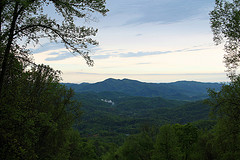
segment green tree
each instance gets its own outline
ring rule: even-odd
[[[161,127],[158,135],[156,140],[154,152],[152,158],[154,160],[177,160],[181,159],[181,153],[180,148],[178,142],[177,135],[176,137],[175,131],[172,125],[165,125]]]
[[[69,131],[73,125],[74,120],[82,113],[79,110],[79,105],[70,99],[73,95],[73,90],[67,90],[63,85],[59,84],[60,77],[58,71],[55,71],[47,66],[42,65],[38,65],[27,71],[15,74],[15,79],[11,81],[13,82],[8,84],[6,96],[0,98],[0,115],[1,119],[0,124],[0,159],[27,159],[31,160],[38,159],[42,160],[49,159],[68,159],[69,155],[68,149],[69,139]]]
[[[216,0],[215,6],[214,10],[210,13],[211,19],[211,25],[214,35],[214,41],[219,44],[225,41],[225,50],[227,54],[224,57],[226,66],[230,75],[228,75],[231,79],[231,83],[223,85],[221,91],[219,92],[212,90],[209,91],[209,98],[208,102],[212,107],[212,112],[213,117],[217,119],[217,124],[214,129],[215,142],[214,142],[216,150],[218,154],[217,159],[224,160],[232,160],[239,159],[240,155],[240,123],[239,119],[240,113],[240,102],[239,104],[240,96],[240,78],[236,71],[238,70],[240,59],[240,0],[234,0],[230,1],[222,0]]]
[[[214,10],[210,13],[210,16],[211,26],[214,36],[213,40],[218,44],[223,43],[221,42],[225,41],[225,50],[227,54],[225,54],[224,59],[227,69],[228,69],[230,78],[234,77],[236,73],[235,72],[238,66],[239,66],[240,58],[240,51],[239,53],[240,47],[240,0],[234,0],[230,1],[222,0],[215,0],[215,6]]]
[[[141,134],[133,135],[129,136],[125,141],[123,145],[118,149],[114,157],[117,160],[147,160],[151,159],[151,156],[153,148],[153,143],[151,138],[145,133],[139,133]]]
[[[180,149],[182,153],[182,158],[180,159],[186,160],[190,160],[194,145],[197,141],[198,137],[198,131],[196,127],[195,127],[191,124],[179,125],[181,124],[175,124],[174,127],[176,134],[178,138],[178,141]]]
[[[107,11],[105,8],[105,0],[72,0],[68,1],[62,0],[1,0],[0,3],[0,115],[1,119],[0,124],[0,159],[17,159],[64,160],[71,158],[71,152],[70,148],[72,132],[71,132],[74,121],[78,118],[81,112],[79,110],[79,104],[72,100],[73,95],[73,91],[60,84],[60,71],[56,71],[47,66],[34,64],[29,55],[30,51],[26,49],[30,43],[37,44],[41,38],[47,38],[51,41],[60,42],[64,43],[67,49],[74,54],[80,54],[86,61],[88,65],[94,65],[89,56],[88,46],[99,44],[91,37],[96,35],[97,29],[90,27],[76,26],[75,22],[76,18],[83,18],[87,19],[91,13],[96,12],[105,15]],[[47,7],[55,9],[57,14],[49,16],[45,11]]]
[[[197,141],[193,146],[193,150],[191,156],[191,160],[213,160],[217,159],[217,155],[216,148],[214,144],[215,135],[214,134],[213,130],[202,130],[200,131],[199,132]]]
[[[105,8],[105,0],[72,0],[68,1],[64,0],[1,0],[0,3],[0,95],[3,95],[2,90],[5,81],[7,81],[6,73],[10,64],[10,62],[17,52],[27,52],[26,48],[29,43],[38,43],[41,38],[47,38],[51,41],[62,42],[71,53],[76,54],[80,54],[86,61],[88,65],[93,65],[93,61],[90,59],[88,47],[90,45],[96,45],[99,43],[91,38],[96,35],[97,29],[90,27],[80,26],[82,27],[76,26],[75,22],[76,18],[88,18],[90,13],[96,12],[105,15],[107,11]],[[44,10],[46,7],[55,8],[57,14],[49,16]],[[57,16],[61,18],[56,19]]]
[[[70,133],[69,149],[70,155],[69,160],[97,160],[101,158],[98,156],[97,155],[95,149],[96,151],[96,148],[93,143],[93,141],[88,141],[81,138],[79,132],[76,130],[71,130]]]
[[[238,75],[230,84],[226,84],[222,86],[221,92],[217,92],[213,90],[210,90],[209,93],[210,98],[209,98],[208,102],[212,107],[211,115],[217,120],[217,124],[214,131],[215,131],[215,135],[216,147],[219,154],[219,159],[238,159],[240,156],[240,118],[239,120],[240,114],[240,101],[239,103],[240,95],[240,78]]]

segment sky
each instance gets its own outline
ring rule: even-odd
[[[125,78],[138,80],[144,82],[152,82],[156,83],[182,81],[180,80],[210,82],[224,82],[228,81],[225,71],[226,70],[223,63],[223,54],[224,56],[223,46],[218,46],[214,45],[212,32],[210,27],[209,12],[214,9],[214,0],[116,0],[107,0],[107,7],[109,10],[107,16],[93,15],[92,21],[83,22],[82,20],[77,20],[77,24],[89,26],[93,26],[99,30],[95,39],[99,42],[98,46],[91,48],[90,56],[94,61],[94,67],[89,67],[81,56],[75,56],[68,52],[61,43],[51,43],[46,40],[40,41],[40,44],[31,49],[36,63],[43,63],[49,65],[55,69],[62,71],[63,82],[78,83],[87,82],[92,83],[102,81],[108,78],[112,78],[121,79]]]

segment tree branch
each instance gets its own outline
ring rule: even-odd
[[[39,27],[51,30],[52,31],[57,35],[58,35],[59,39],[60,37],[61,39],[66,46],[68,50],[70,47],[73,51],[78,53],[86,60],[88,65],[91,66],[93,66],[93,60],[91,60],[86,51],[85,53],[76,48],[73,44],[69,43],[64,36],[59,30],[54,28],[51,26],[46,25],[42,24],[38,23],[40,24],[30,25],[26,26],[22,28],[17,31],[16,31],[14,35],[18,35],[17,34],[25,31],[26,30],[31,29],[29,28]],[[69,51],[71,52],[70,49]]]
[[[4,79],[6,72],[7,65],[10,52],[11,47],[13,40],[14,35],[14,31],[16,24],[16,23],[18,16],[18,10],[19,2],[17,1],[14,8],[13,18],[11,24],[10,33],[9,31],[8,41],[4,54],[4,56],[1,68],[2,69],[0,73],[0,97],[2,94],[2,89],[4,81]]]

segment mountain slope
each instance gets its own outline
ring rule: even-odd
[[[86,92],[84,93],[76,93],[75,99],[80,101],[82,104],[82,110],[83,112],[81,125],[78,128],[80,132],[83,136],[89,136],[98,135],[106,138],[110,141],[114,140],[117,136],[137,133],[141,127],[141,126],[146,124],[159,126],[168,123],[177,123],[184,124],[190,122],[194,122],[200,120],[208,120],[208,115],[211,107],[205,104],[201,101],[192,102],[173,100],[169,100],[158,97],[138,97],[128,96],[121,93],[115,92],[102,92],[98,93],[92,92]],[[114,102],[114,104],[110,103],[104,100],[110,100]]]
[[[172,83],[147,83],[134,80],[124,79],[120,80],[118,79],[114,79],[110,78],[103,81],[91,84],[87,83],[80,84],[76,84],[66,83],[65,85],[72,88],[77,92],[97,92],[95,93],[107,91],[110,92],[121,92],[132,96],[153,97],[161,97],[166,99],[185,100],[192,100],[190,101],[201,100],[207,98],[207,89],[209,88],[213,89],[220,90],[221,84],[217,83],[206,83],[191,81],[180,81]]]

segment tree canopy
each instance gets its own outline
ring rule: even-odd
[[[231,84],[223,85],[221,91],[219,92],[213,91],[215,90],[210,90],[209,94],[210,98],[209,97],[208,103],[212,106],[212,110],[211,112],[212,116],[216,118],[217,122],[215,129],[216,143],[217,143],[216,148],[218,151],[220,159],[237,159],[240,155],[239,149],[240,147],[239,143],[240,141],[240,119],[239,121],[240,113],[240,105],[239,101],[240,97],[240,78],[238,75],[233,82],[229,83]]]
[[[76,19],[83,18],[87,19],[91,13],[96,12],[105,15],[108,10],[105,7],[105,0],[72,0],[68,1],[64,0],[1,0],[0,3],[0,63],[1,67],[0,78],[0,92],[1,92],[7,69],[10,63],[10,59],[19,52],[22,54],[29,52],[26,47],[31,43],[35,44],[39,42],[40,38],[47,38],[51,41],[59,42],[63,43],[70,52],[74,54],[80,54],[86,61],[88,65],[93,66],[93,61],[89,55],[89,51],[88,47],[91,45],[96,45],[99,43],[91,37],[97,34],[97,30],[92,27],[78,26],[76,24]],[[46,12],[46,8],[55,9],[56,15],[50,15]]]
[[[51,41],[60,42],[64,43],[67,49],[74,54],[80,54],[86,61],[89,66],[94,65],[88,54],[88,49],[89,45],[96,45],[99,43],[92,38],[98,30],[91,27],[77,26],[75,23],[76,18],[83,18],[87,19],[89,14],[96,12],[105,15],[107,11],[105,8],[105,0],[72,0],[68,1],[64,0],[1,0],[0,3],[0,115],[1,119],[0,124],[0,159],[10,159],[43,160],[47,159],[56,160],[77,159],[80,154],[82,158],[88,152],[88,148],[94,148],[93,144],[86,147],[82,145],[80,135],[75,132],[73,128],[79,121],[80,116],[79,103],[73,100],[73,90],[67,89],[64,85],[60,84],[61,78],[60,76],[61,72],[54,70],[48,66],[42,64],[40,65],[35,64],[30,55],[30,51],[27,48],[30,43],[37,44],[41,38],[47,38]],[[57,15],[49,15],[45,10],[45,8],[55,9]],[[81,150],[82,152],[75,154],[74,150]],[[73,137],[77,140],[76,142]]]
[[[217,45],[222,43],[225,42],[225,49],[226,53],[224,57],[224,61],[226,65],[230,78],[235,76],[236,74],[236,70],[238,67],[240,63],[240,9],[240,0],[227,1],[225,0],[215,0],[215,7],[213,11],[210,14],[211,27],[213,32],[214,36],[213,40]]]

